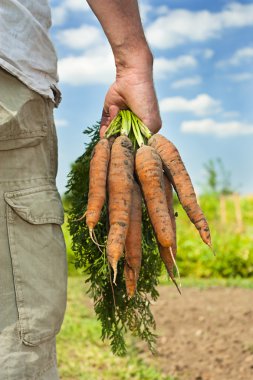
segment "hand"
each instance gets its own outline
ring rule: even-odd
[[[158,132],[161,127],[161,121],[158,104],[153,82],[152,69],[152,65],[146,63],[142,64],[139,63],[138,67],[117,68],[117,73],[116,80],[109,89],[106,95],[104,105],[101,122],[100,132],[100,136],[103,137],[107,128],[112,120],[121,109],[129,109],[137,115],[149,129],[153,133]]]

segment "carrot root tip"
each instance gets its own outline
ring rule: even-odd
[[[104,245],[100,245],[97,240],[94,230],[91,227],[89,230],[89,234],[91,239],[95,245],[96,245],[101,253],[103,253],[102,249],[99,247],[104,247]]]
[[[178,267],[172,251],[172,249],[170,246],[169,250],[173,263],[176,269],[179,280],[179,287],[181,287],[181,279],[179,269]],[[172,277],[172,281],[175,283],[174,281],[176,280],[173,278]],[[181,292],[180,293],[181,295]]]
[[[180,286],[178,285],[176,280],[174,279],[176,278],[171,278],[171,279],[175,285],[180,295],[182,295],[181,288],[180,290],[181,285],[180,283]]]
[[[113,283],[116,287],[117,285],[116,281],[117,273],[117,262],[115,260],[111,260],[109,257],[109,260],[108,260],[112,269],[113,269]]]
[[[116,281],[117,273],[117,269],[113,269],[114,271],[113,283],[116,287],[117,285]]]
[[[208,243],[208,245],[212,252],[214,256],[216,256],[216,252],[212,246],[211,242],[209,245]]]
[[[77,222],[84,220],[82,219],[85,219],[87,211],[81,216],[81,217],[75,220],[72,221]]]
[[[112,293],[114,306],[115,312],[115,313],[117,312],[116,301],[114,291],[112,280],[111,275],[111,270],[109,262],[108,261],[108,265],[109,275],[110,281]]]

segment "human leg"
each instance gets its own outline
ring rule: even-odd
[[[56,365],[55,337],[61,326],[66,304],[66,284],[67,276],[65,246],[60,225],[63,221],[63,211],[59,195],[55,185],[55,179],[57,168],[57,141],[52,114],[53,104],[30,90],[15,78],[0,69],[0,237],[0,378],[6,380],[58,380]]]

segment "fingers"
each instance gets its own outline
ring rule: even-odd
[[[104,137],[105,133],[111,122],[117,115],[119,111],[120,110],[118,106],[112,105],[111,105],[108,110],[107,112],[104,107],[101,120],[100,127],[100,138],[102,138]]]
[[[100,137],[104,137],[105,133],[111,122],[117,115],[120,110],[125,109],[131,109],[143,122],[152,133],[153,134],[158,132],[162,125],[158,103],[151,75],[147,73],[147,77],[143,78],[143,74],[139,76],[135,72],[136,78],[132,75],[128,78],[124,77],[119,77],[109,89],[105,98],[104,107],[101,120]]]
[[[152,106],[151,109],[145,110],[141,114],[136,112],[136,114],[142,121],[145,125],[150,131],[153,134],[157,133],[161,128],[162,126],[162,122],[159,111],[158,107],[152,109]]]
[[[111,105],[109,108],[109,113],[111,121],[115,118],[120,110],[118,106],[114,105]]]
[[[152,88],[149,95],[146,100],[145,105],[142,110],[141,108],[142,115],[140,115],[140,117],[143,122],[153,134],[157,133],[161,128],[162,126],[162,122],[161,118],[157,99],[155,93],[154,88]]]
[[[152,134],[154,134],[158,132],[161,128],[162,127],[162,123],[161,118],[159,114],[155,115],[153,114],[149,114],[151,115],[148,115],[142,119],[143,123],[145,124]]]
[[[102,115],[100,125],[100,138],[103,138],[107,128],[108,128],[108,127],[110,123],[110,116],[109,112],[108,112],[104,109],[103,108]]]
[[[100,132],[99,130],[100,138],[103,138],[108,127],[104,125],[100,127]]]

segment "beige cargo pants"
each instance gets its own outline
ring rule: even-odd
[[[11,75],[0,69],[0,380],[58,380],[55,345],[55,337],[60,329],[65,313],[67,272],[65,246],[61,228],[64,216],[61,201],[55,183],[57,168],[57,141],[53,119],[53,103],[32,91]]]

